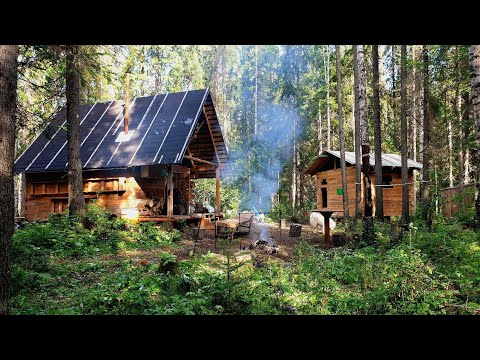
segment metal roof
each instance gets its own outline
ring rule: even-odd
[[[314,174],[320,170],[325,164],[327,160],[328,154],[338,158],[340,158],[340,151],[324,150],[321,155],[317,158],[305,172],[308,174]],[[388,154],[382,153],[382,167],[401,167],[401,154]],[[351,165],[355,165],[355,152],[345,152],[345,161]],[[413,160],[407,159],[407,164],[408,168],[422,169],[422,164]],[[370,164],[372,167],[375,166],[375,154],[370,152]]]
[[[209,89],[203,89],[135,98],[130,101],[129,120],[129,135],[124,138],[124,112],[125,102],[117,100],[80,106],[79,115],[81,120],[80,131],[82,164],[84,169],[114,168],[144,165],[181,163],[196,129],[200,118],[204,119],[206,115],[202,108],[207,101],[211,110],[210,114],[215,113]],[[65,171],[68,167],[66,119],[66,110],[62,109],[35,140],[15,162],[15,172]],[[228,156],[216,115],[212,114],[209,120],[217,125],[214,145],[221,150],[220,161],[224,162]]]

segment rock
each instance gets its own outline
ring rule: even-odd
[[[289,313],[296,313],[297,309],[293,306],[289,305],[285,305],[281,308],[285,311]]]
[[[302,226],[301,224],[292,224],[290,225],[289,236],[292,237],[299,237],[301,236]]]

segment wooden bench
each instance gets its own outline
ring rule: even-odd
[[[245,233],[249,233],[251,228],[252,222],[256,214],[252,212],[238,212],[238,219],[230,219],[220,220],[216,221],[215,242],[215,249],[216,247],[217,238],[221,235],[226,235],[232,242],[234,238],[234,234],[242,228],[248,229]],[[241,240],[239,245],[241,250]]]

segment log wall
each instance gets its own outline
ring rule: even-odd
[[[343,196],[337,194],[337,189],[342,189],[341,169],[335,169],[316,173],[317,179],[317,208],[322,210],[322,188],[327,188],[327,208],[336,210],[343,209]],[[385,216],[401,216],[402,198],[402,194],[401,177],[400,171],[390,170],[384,168],[383,177],[390,175],[392,179],[391,183],[392,187],[383,187],[384,213]],[[350,217],[355,215],[355,166],[350,166],[346,168],[347,172],[347,179],[349,210]],[[373,206],[373,211],[375,215],[375,176],[371,173]],[[412,184],[409,185],[410,207],[410,212],[413,212],[413,199]],[[363,179],[362,182],[362,214],[364,210],[363,199]],[[412,182],[413,174],[410,170],[409,175],[409,182]],[[343,216],[343,212],[334,214],[339,217]],[[321,183],[326,179],[326,184]]]
[[[98,205],[120,217],[123,209],[142,208],[147,199],[157,197],[166,201],[166,178],[163,174],[161,166],[148,166],[124,169],[84,171],[84,195],[87,204],[95,198]],[[68,187],[67,174],[63,172],[47,172],[43,173],[26,173],[25,212],[26,221],[39,221],[47,219],[49,214],[64,212],[68,205]],[[180,165],[174,165],[175,188],[179,189],[184,199],[188,201],[188,168]]]

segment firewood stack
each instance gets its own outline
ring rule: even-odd
[[[163,205],[163,201],[160,200],[162,199],[156,198],[152,198],[147,200],[145,204],[145,208],[149,210],[150,216],[162,215]]]

